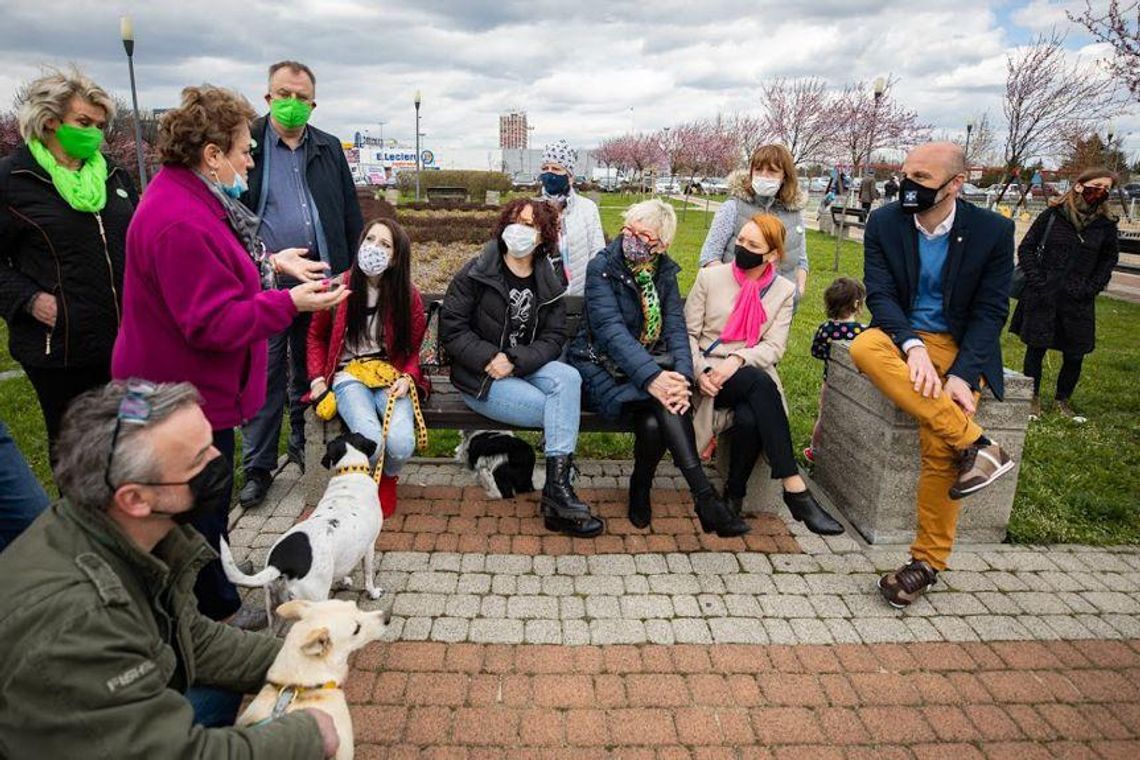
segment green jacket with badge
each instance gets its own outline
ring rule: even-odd
[[[208,729],[193,725],[193,710],[183,694],[189,686],[214,686],[244,692],[257,691],[282,644],[274,637],[242,631],[210,620],[198,612],[192,590],[199,568],[216,555],[193,528],[177,527],[149,555],[132,544],[107,516],[60,501],[0,555],[0,640],[5,644],[0,666],[0,758],[164,759],[219,758],[322,759],[322,744],[315,720],[308,713],[296,712],[258,727]]]

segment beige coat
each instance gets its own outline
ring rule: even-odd
[[[722,342],[706,357],[703,351],[719,338],[732,312],[740,287],[736,282],[731,264],[701,268],[685,302],[685,315],[695,372],[698,377],[708,367],[716,367],[721,360],[733,355],[741,357],[745,366],[757,367],[768,372],[783,393],[776,366],[785,353],[793,313],[795,285],[781,277],[777,277],[762,300],[768,319],[761,329],[761,338],[755,346],[748,348],[743,341]],[[697,390],[694,402],[694,424],[698,451],[704,453],[713,437],[732,426],[732,413],[730,409],[714,409],[713,399]]]

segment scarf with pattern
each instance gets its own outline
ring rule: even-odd
[[[662,328],[662,316],[661,303],[654,279],[660,254],[651,252],[648,245],[632,234],[625,233],[623,237],[623,254],[640,292],[643,315],[643,329],[638,341],[644,346],[648,348],[656,344],[660,337]]]
[[[258,234],[260,218],[239,201],[229,196],[214,182],[199,174],[199,178],[203,181],[212,194],[223,205],[229,225],[249,255],[251,260],[258,270],[263,291],[276,289],[277,283],[269,252]]]

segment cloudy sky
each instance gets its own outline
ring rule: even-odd
[[[366,128],[408,141],[414,139],[413,93],[421,89],[424,142],[447,162],[479,167],[498,145],[498,113],[515,107],[529,110],[535,145],[563,136],[582,146],[631,129],[648,130],[719,112],[758,112],[760,84],[770,76],[819,76],[836,85],[893,73],[899,79],[898,96],[938,130],[960,133],[969,117],[987,109],[1000,126],[1006,54],[1054,25],[1067,32],[1071,55],[1093,59],[1105,53],[1066,21],[1064,10],[1084,3],[1049,0],[924,0],[920,3],[867,0],[816,0],[800,3],[765,0],[526,0],[254,0],[197,0],[191,3],[161,3],[138,0],[5,0],[0,35],[0,109],[8,106],[19,83],[36,75],[39,65],[77,63],[111,91],[129,97],[127,68],[119,36],[119,15],[132,14],[136,33],[136,67],[142,108],[174,106],[181,86],[205,81],[238,89],[261,107],[267,63],[286,57],[305,61],[316,70],[318,108],[312,122],[347,139]],[[1140,150],[1140,118],[1120,119],[1118,133],[1130,132],[1125,148]]]

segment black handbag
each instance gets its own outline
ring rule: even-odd
[[[1027,285],[1027,279],[1020,262],[1015,268],[1011,281],[1010,297],[1015,300],[1020,300]],[[1043,260],[1046,243],[1057,215],[1056,211],[1050,210],[1050,215],[1044,233],[1039,241],[1033,254],[1038,264]]]

